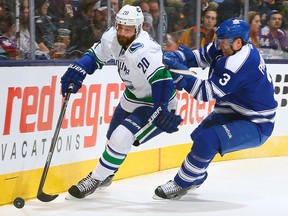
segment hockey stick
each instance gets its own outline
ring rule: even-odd
[[[180,74],[189,75],[195,75],[193,76],[197,75],[197,72],[194,71],[190,69],[188,70],[173,69],[169,69],[169,71]]]
[[[152,124],[152,122],[148,121],[148,123],[144,126],[135,134],[136,140],[140,141],[138,142],[140,143],[157,128],[156,126],[149,131],[147,130]],[[144,134],[144,137],[142,133],[144,132],[146,131],[145,136]]]
[[[49,151],[46,161],[44,169],[42,175],[37,194],[37,199],[43,202],[49,202],[53,200],[58,197],[58,194],[54,195],[50,195],[43,192],[43,189],[44,185],[50,165],[52,157],[57,141],[60,130],[60,129],[64,116],[70,96],[71,93],[74,85],[72,82],[69,86],[69,87],[65,96],[64,102],[61,109],[60,116],[59,116],[55,131],[53,136],[51,145]]]

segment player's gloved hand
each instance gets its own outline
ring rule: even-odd
[[[170,72],[173,79],[174,85],[177,90],[181,90],[186,87],[187,83],[184,77],[184,75],[172,72]]]
[[[163,61],[165,65],[166,65],[168,69],[174,68],[175,69],[188,70],[188,66],[187,68],[186,63],[187,65],[186,60],[184,54],[180,51],[176,51],[172,52],[165,52],[163,55]]]
[[[65,97],[65,95],[69,87],[70,83],[73,83],[74,85],[73,90],[72,88],[72,93],[76,93],[82,86],[82,83],[86,76],[86,72],[82,65],[78,63],[72,63],[74,64],[70,64],[67,70],[61,79],[62,89],[62,96]]]
[[[180,123],[181,123],[183,119],[178,115],[176,115],[168,111],[166,106],[162,104],[163,105],[156,106],[153,108],[151,117],[149,118],[149,122],[151,122],[157,127],[163,131],[168,132],[166,133],[171,133],[175,132],[179,130],[178,127]]]
[[[184,88],[189,93],[193,86],[193,84],[196,79],[194,76],[190,75],[181,74],[172,72],[170,72],[173,79],[174,85],[177,90],[182,90]]]
[[[194,60],[195,58],[191,48],[188,47],[182,44],[180,44],[178,48],[179,51],[182,52],[185,57],[187,62]]]

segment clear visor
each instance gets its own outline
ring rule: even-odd
[[[214,42],[215,45],[217,49],[220,49],[219,44],[220,46],[220,42],[224,43],[228,43],[226,44],[232,46],[234,42],[234,39],[233,38],[225,39],[218,39],[217,36]]]

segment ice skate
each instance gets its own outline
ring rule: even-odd
[[[89,173],[89,175],[80,181],[79,181],[77,185],[72,185],[69,189],[68,191],[70,195],[76,198],[78,198],[80,199],[85,197],[91,194],[98,188],[101,183],[102,182],[98,180],[91,177],[91,174],[93,173]],[[68,199],[70,198],[68,197],[67,197]]]
[[[100,182],[99,189],[105,188],[109,187],[112,183],[112,182],[114,175],[115,174],[108,176],[106,179]]]
[[[152,197],[155,199],[178,199],[180,198],[188,192],[189,188],[183,188],[179,186],[174,182],[176,181],[171,180],[167,182],[167,183],[157,187],[155,190],[155,195]]]

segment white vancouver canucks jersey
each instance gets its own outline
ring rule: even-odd
[[[118,69],[119,74],[126,87],[125,91],[120,101],[121,105],[126,111],[131,112],[137,107],[144,105],[153,106],[151,83],[157,79],[154,75],[160,70],[166,70],[162,61],[162,53],[161,46],[152,39],[147,32],[141,31],[137,38],[136,38],[126,50],[118,43],[117,38],[116,29],[112,27],[104,33],[100,41],[100,42],[94,44],[88,51],[94,55],[98,64],[102,68],[103,64],[109,60],[115,59]],[[175,91],[174,90],[169,103],[169,109],[175,109],[176,103]]]

